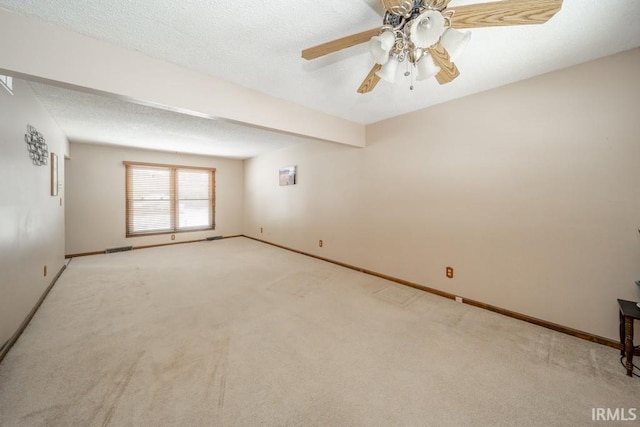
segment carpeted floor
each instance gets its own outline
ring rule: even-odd
[[[640,379],[626,377],[617,350],[591,343],[244,238],[237,238],[73,259],[27,329],[0,366],[0,424],[4,426],[406,426],[582,426],[592,424],[592,408],[634,408],[640,417]]]

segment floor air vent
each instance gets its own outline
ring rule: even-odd
[[[206,240],[209,241],[218,240],[223,239],[223,236],[213,236],[211,237],[207,237]]]
[[[131,246],[124,246],[126,247],[122,247],[107,249],[105,251],[106,254],[113,253],[129,251],[130,251],[134,248]]]

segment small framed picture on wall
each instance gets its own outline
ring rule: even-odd
[[[58,196],[58,157],[55,153],[51,153],[51,196]]]
[[[296,166],[291,166],[289,167],[284,167],[279,170],[279,185],[281,186],[296,185]]]

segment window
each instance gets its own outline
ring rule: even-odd
[[[131,236],[211,229],[215,229],[215,169],[182,166],[124,162],[126,169],[126,236]]]
[[[0,76],[0,85],[9,91],[9,93],[13,94],[13,78],[9,76],[1,75]]]

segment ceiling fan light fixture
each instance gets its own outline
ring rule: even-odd
[[[411,79],[410,89],[414,88],[414,71],[416,80],[425,80],[434,75],[440,85],[454,81],[460,74],[454,61],[461,56],[470,40],[471,33],[458,31],[458,29],[503,26],[543,24],[560,11],[564,0],[493,0],[472,4],[449,7],[451,0],[380,0],[385,9],[381,27],[376,28],[331,41],[302,51],[302,58],[312,59],[369,41],[369,49],[376,63],[358,89],[358,93],[367,93],[372,91],[381,79],[395,84],[399,64],[403,62],[406,67],[405,76]]]
[[[471,32],[465,32],[453,29],[454,28],[448,28],[442,36],[440,41],[442,45],[447,51],[452,61],[456,61],[457,58],[459,58],[467,46],[470,40],[471,36]]]
[[[386,64],[389,59],[389,55],[391,50],[395,43],[395,34],[390,31],[384,31],[378,36],[372,37],[369,43],[369,49],[375,63],[382,65]]]
[[[415,19],[408,25],[409,31],[409,39],[416,47],[426,48],[430,47],[437,43],[445,31],[445,19],[441,12],[436,10],[427,10]]]
[[[416,80],[423,81],[433,77],[438,74],[442,69],[436,65],[432,57],[429,53],[425,53],[422,57],[416,64],[416,69],[417,73]]]
[[[395,56],[391,56],[389,59],[376,74],[380,78],[390,83],[395,83],[399,64],[399,59]]]

